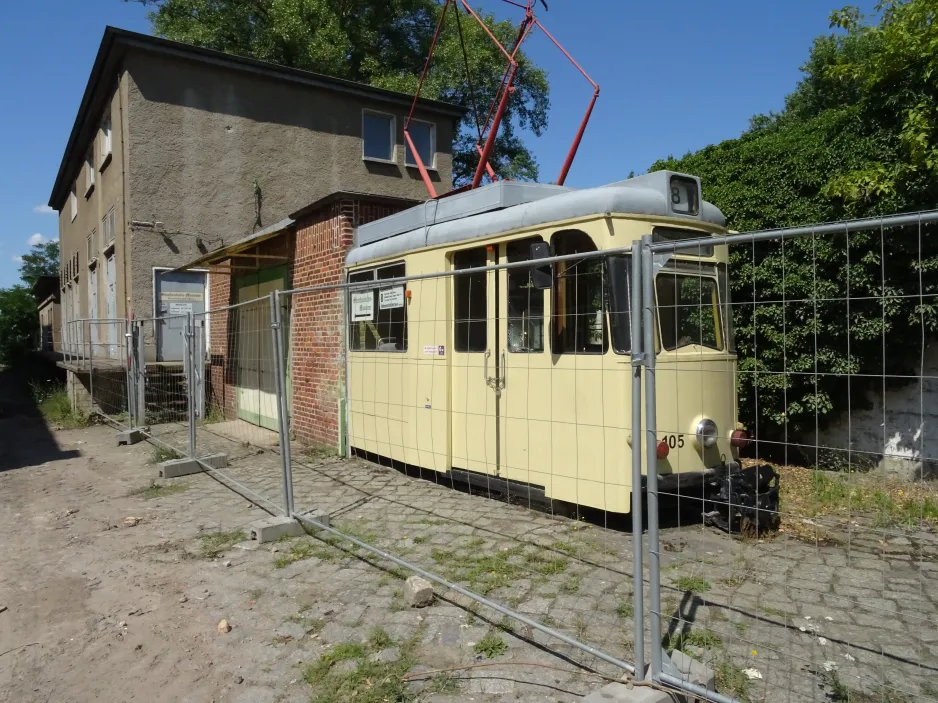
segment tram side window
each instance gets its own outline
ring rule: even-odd
[[[403,352],[407,350],[407,316],[404,283],[382,287],[380,281],[405,277],[405,265],[401,263],[369,270],[349,273],[349,282],[377,281],[376,288],[354,289],[350,292],[350,349],[354,351],[372,351]]]
[[[606,261],[606,270],[611,340],[614,352],[618,354],[625,354],[630,352],[631,348],[631,256],[611,256]]]
[[[602,354],[606,351],[608,334],[605,316],[604,266],[600,257],[557,262],[554,267],[554,299],[552,329],[552,353]],[[585,232],[574,230],[555,233],[552,238],[553,255],[559,256],[597,251],[596,246]]]
[[[456,352],[484,352],[487,348],[487,277],[485,272],[454,276],[454,347]],[[453,261],[455,270],[487,266],[487,257],[485,247],[455,252]]]
[[[544,291],[536,289],[532,284],[530,271],[525,268],[507,269],[508,305],[508,351],[514,353],[544,352]],[[529,260],[531,243],[542,240],[539,236],[522,240],[513,241],[507,244],[507,259],[509,263]]]
[[[668,351],[695,344],[712,349],[723,350],[723,344],[717,281],[708,277],[692,275],[659,274],[656,281],[662,347]]]

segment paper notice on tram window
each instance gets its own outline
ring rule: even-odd
[[[374,317],[374,298],[373,291],[369,291],[363,292],[352,292],[351,297],[351,303],[352,321],[372,321]]]
[[[395,287],[382,289],[379,292],[379,309],[383,309],[399,308],[404,306],[404,286],[399,286]]]

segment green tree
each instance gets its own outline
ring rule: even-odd
[[[830,27],[845,30],[817,38],[802,70],[805,75],[779,114],[755,116],[744,135],[675,159],[659,160],[651,169],[668,168],[701,176],[705,197],[721,208],[733,230],[747,231],[930,208],[938,205],[938,180],[935,169],[938,27],[935,17],[938,0],[883,2],[878,25],[867,25],[853,7],[832,13]],[[797,441],[840,411],[868,403],[867,393],[881,393],[883,383],[896,384],[895,376],[919,373],[920,343],[895,343],[938,331],[938,312],[931,298],[938,290],[938,231],[927,237],[915,225],[903,231],[869,232],[751,244],[730,249],[736,339],[740,356],[740,414],[762,439]]]
[[[19,271],[21,279],[31,288],[39,277],[45,275],[57,276],[59,271],[59,245],[57,241],[34,244],[29,253],[22,256],[22,261]]]
[[[20,361],[30,349],[31,342],[39,326],[35,300],[27,286],[16,285],[6,289],[0,289],[0,364],[10,365]]]
[[[153,7],[149,17],[155,34],[175,40],[413,94],[438,21],[440,6],[433,0],[132,0]],[[421,96],[461,105],[469,110],[454,144],[454,180],[458,186],[470,179],[479,158],[474,146],[477,137],[472,96],[476,95],[482,120],[502,78],[506,60],[477,22],[461,11],[460,21],[466,48],[465,61],[455,16],[451,7]],[[517,133],[521,128],[540,136],[547,124],[549,93],[546,72],[533,66],[523,52],[519,52],[519,72],[491,161],[500,178],[537,179],[539,166]],[[517,37],[513,24],[485,15],[485,23],[504,45],[511,46]],[[474,91],[470,91],[466,62]]]

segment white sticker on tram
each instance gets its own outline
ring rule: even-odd
[[[379,309],[383,309],[399,308],[404,306],[404,286],[381,289],[379,292]]]
[[[365,292],[353,292],[351,296],[352,321],[372,321],[374,317],[374,298],[373,291]]]
[[[444,345],[425,345],[423,348],[423,354],[431,356],[444,356],[445,352],[445,348]]]

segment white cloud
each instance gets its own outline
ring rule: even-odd
[[[33,207],[33,212],[39,214],[50,214],[56,212],[53,208],[46,204],[41,204]]]
[[[41,233],[34,233],[25,241],[29,246],[33,246],[45,243],[48,241]]]
[[[14,263],[21,264],[23,261],[21,256],[13,255],[12,254],[11,259]]]

